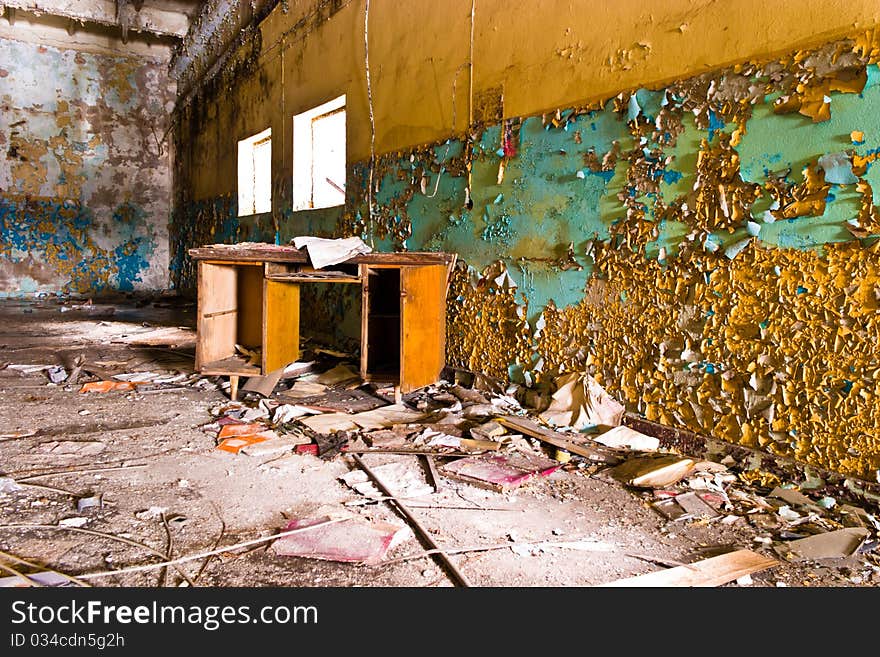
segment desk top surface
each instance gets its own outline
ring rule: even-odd
[[[220,260],[252,262],[297,262],[307,263],[309,259],[305,249],[298,249],[291,245],[279,245],[257,242],[245,242],[236,244],[215,244],[189,249],[188,253],[194,260]],[[374,252],[357,255],[344,262],[355,264],[422,265],[435,264],[447,264],[453,261],[454,254],[442,252]]]

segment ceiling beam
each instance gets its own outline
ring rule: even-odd
[[[130,5],[124,7],[125,11],[118,13],[116,0],[3,0],[2,4],[12,11],[16,8],[32,13],[52,15],[83,22],[89,22],[112,26],[124,24],[124,29],[135,31],[182,38],[188,30],[189,19],[183,12],[171,11],[142,5],[139,11]]]

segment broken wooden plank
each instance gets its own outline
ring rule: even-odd
[[[432,548],[437,551],[437,555],[453,574],[455,580],[464,587],[470,587],[470,582],[436,542],[431,535],[406,506],[399,500],[395,498],[384,484],[357,455],[352,455],[357,463],[387,497],[390,498],[427,544]]]
[[[283,372],[283,368],[280,368],[261,376],[256,376],[250,377],[245,385],[241,389],[242,391],[253,392],[258,394],[263,397],[270,397],[278,383]]]
[[[777,566],[779,562],[771,558],[746,549],[742,549],[687,565],[618,580],[600,585],[602,587],[710,587],[719,586],[749,574]]]
[[[459,442],[462,449],[469,451],[485,451],[489,450],[494,451],[500,450],[502,444],[496,441],[479,439],[471,439],[461,438]]]
[[[638,487],[659,488],[670,485],[678,481],[692,471],[695,465],[695,460],[675,455],[665,455],[658,457],[651,457],[633,458],[613,468],[607,470],[608,474],[625,484]]]
[[[429,454],[421,454],[420,456],[426,464],[428,474],[429,482],[433,487],[435,492],[439,492],[442,486],[441,481],[433,456]]]
[[[571,441],[565,438],[564,434],[542,427],[530,419],[514,416],[500,416],[495,420],[504,426],[529,435],[546,443],[596,462],[614,464],[620,461],[619,457],[610,449],[602,447],[582,445]]]
[[[790,561],[796,561],[843,558],[855,553],[869,535],[871,533],[865,528],[851,527],[806,537],[802,539],[792,541],[775,547],[776,552]]]
[[[471,456],[472,454],[466,452],[456,451],[444,451],[425,449],[395,449],[373,448],[368,449],[350,448],[345,447],[341,451],[345,453],[356,454],[369,454],[373,453],[378,454],[411,455],[425,455],[441,457],[460,457]]]

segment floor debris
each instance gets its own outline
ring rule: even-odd
[[[127,391],[136,389],[136,384],[128,381],[112,381],[105,380],[101,381],[84,383],[80,390],[81,393],[95,392],[102,393],[113,391]]]
[[[36,573],[30,573],[26,576],[22,575],[18,575],[0,578],[0,588],[17,587],[28,587],[39,586],[54,587],[77,586],[71,580],[57,573],[51,572],[38,572]]]
[[[359,426],[354,422],[352,414],[344,413],[328,413],[324,414],[314,415],[306,418],[300,419],[299,422],[317,433],[324,434],[329,434],[338,431],[347,431],[356,430]]]
[[[269,437],[263,435],[264,432],[225,438],[217,445],[217,449],[235,454],[237,454],[245,448],[269,440]]]
[[[81,513],[86,510],[92,508],[103,508],[103,494],[86,497],[77,499],[77,512]]]
[[[553,446],[583,457],[595,462],[611,464],[617,463],[621,460],[613,451],[603,446],[591,446],[577,443],[567,438],[568,434],[563,434],[540,426],[534,421],[524,417],[510,416],[505,415],[497,418],[498,422],[508,428],[521,432]]]
[[[845,528],[839,530],[823,533],[773,546],[779,555],[790,560],[811,560],[834,559],[847,557],[855,553],[869,535],[868,530],[863,528]]]
[[[358,455],[351,456],[360,468],[370,477],[380,490],[387,498],[385,502],[389,502],[406,517],[412,527],[419,535],[425,544],[436,551],[436,555],[448,569],[452,576],[453,580],[463,587],[470,587],[471,585],[468,579],[461,571],[456,564],[439,546],[431,534],[419,521],[408,507],[399,499],[394,497],[391,491],[380,478]]]
[[[312,382],[327,387],[335,386],[344,387],[352,384],[361,382],[360,374],[348,365],[343,363],[334,367],[327,371],[314,377]]]
[[[313,516],[291,520],[284,529],[293,530],[320,525],[333,519],[342,521],[317,527],[312,531],[294,534],[274,541],[270,549],[279,556],[291,556],[368,565],[382,563],[388,552],[413,537],[410,528],[380,521],[372,522],[344,510],[334,509],[320,512]]]
[[[249,377],[245,385],[241,387],[241,392],[253,392],[263,397],[270,397],[280,380],[285,369],[281,368],[261,376]]]
[[[594,438],[595,441],[608,447],[619,448],[623,448],[635,451],[656,451],[659,447],[659,439],[649,436],[625,426],[617,426],[602,434]]]
[[[515,454],[513,455],[486,455],[463,458],[442,466],[440,470],[444,475],[501,492],[511,491],[537,476],[547,476],[559,469],[560,464],[549,459],[537,455]]]
[[[773,567],[779,564],[776,560],[748,550],[739,550],[730,553],[706,559],[696,563],[614,581],[603,585],[607,587],[713,587],[722,585],[747,575]]]
[[[401,499],[407,499],[420,497],[434,493],[434,487],[426,483],[423,477],[401,461],[373,467],[373,472],[380,477],[394,497]],[[361,470],[354,470],[339,478],[347,485],[361,494],[371,498],[378,499],[384,496],[367,474]]]
[[[593,377],[586,373],[571,373],[560,377],[555,381],[556,389],[549,407],[540,415],[541,419],[553,425],[569,427],[579,430],[592,426],[619,426],[625,411],[625,407],[611,397]]]
[[[98,441],[52,441],[41,443],[35,450],[47,454],[69,456],[87,456],[101,454],[106,448],[106,443]]]
[[[3,419],[4,469],[0,478],[0,513],[16,527],[0,525],[0,533],[22,534],[20,540],[5,546],[22,556],[111,583],[156,586],[156,572],[193,560],[205,586],[249,583],[256,555],[232,543],[241,532],[262,533],[250,546],[283,541],[286,532],[277,533],[279,505],[285,518],[306,521],[334,515],[313,511],[318,502],[334,510],[356,506],[360,522],[376,528],[402,514],[427,549],[397,558],[365,556],[375,570],[318,570],[302,575],[309,585],[413,584],[409,570],[390,566],[433,557],[454,584],[499,585],[590,585],[637,571],[625,554],[668,567],[666,579],[684,562],[712,556],[694,545],[733,550],[750,545],[775,559],[774,576],[744,573],[724,583],[753,587],[815,585],[868,586],[880,585],[880,514],[871,484],[805,468],[782,469],[766,455],[740,450],[689,452],[675,433],[651,432],[651,424],[615,425],[583,419],[603,405],[589,379],[579,374],[560,378],[555,400],[543,391],[455,372],[454,380],[441,380],[392,401],[396,391],[356,378],[356,353],[301,344],[302,360],[285,367],[271,389],[245,390],[235,404],[222,392],[225,381],[193,372],[192,351],[133,345],[116,340],[108,323],[87,328],[102,331],[100,341],[15,353],[18,362],[0,371],[7,415]],[[116,395],[77,395],[85,380],[107,391],[122,383],[127,389]],[[289,569],[280,558],[264,569],[266,582],[282,581]],[[169,587],[198,580],[196,575],[168,570],[162,583]],[[75,537],[68,541],[29,537],[26,525]],[[562,400],[559,406],[559,425],[548,427],[539,410]],[[459,554],[468,577],[458,577],[441,555]],[[164,335],[152,327],[132,327],[129,336],[159,340]],[[347,473],[351,460],[368,452],[371,466]],[[335,547],[351,557],[347,542],[324,544],[331,559]],[[201,545],[204,551],[175,559],[173,553]],[[92,525],[111,528],[116,536],[86,529]],[[702,570],[699,561],[687,566],[686,576]],[[339,519],[340,534],[354,520]],[[303,537],[319,525],[289,534]],[[481,552],[479,568],[468,552]],[[53,408],[53,420],[46,422],[45,408]],[[172,342],[177,329],[163,334]]]
[[[366,430],[386,428],[399,424],[415,423],[424,418],[425,414],[411,409],[402,404],[395,404],[351,415],[351,420],[359,427]]]
[[[675,496],[674,500],[683,510],[685,514],[693,518],[714,519],[721,515],[714,508],[703,499],[699,493],[692,491]]]
[[[297,380],[289,390],[279,393],[279,398],[294,401],[311,398],[323,394],[328,390],[328,386],[314,382]]]
[[[692,459],[674,455],[665,455],[657,457],[642,457],[630,459],[608,471],[608,473],[616,479],[626,484],[637,487],[664,487],[676,483],[692,471],[696,462]]]

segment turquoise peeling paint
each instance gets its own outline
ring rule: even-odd
[[[640,145],[630,133],[626,113],[619,115],[610,100],[601,110],[574,115],[570,109],[561,113],[570,117],[565,126],[542,125],[541,117],[526,117],[518,126],[518,152],[506,162],[502,182],[497,181],[503,154],[500,124],[487,127],[474,145],[470,191],[474,209],[464,208],[467,178],[448,173],[429,173],[424,195],[419,188],[421,181],[412,178],[414,170],[439,170],[445,150],[464,152],[461,140],[434,145],[430,162],[406,154],[383,171],[375,201],[377,212],[411,194],[404,207],[413,231],[406,248],[453,251],[478,270],[498,259],[505,261],[533,320],[550,300],[561,307],[581,300],[584,284],[592,270],[590,258],[582,255],[590,239],[608,239],[610,226],[624,219],[627,212],[617,196],[622,192],[644,205],[647,220],[652,218],[655,195],[667,205],[693,190],[700,139],[715,141],[721,130],[730,133],[735,128],[710,111],[707,127],[699,128],[690,112],[682,114],[683,130],[673,146],[656,144],[651,138]],[[756,105],[738,149],[744,181],[764,184],[772,173],[789,170],[785,179],[790,185],[803,182],[801,170],[824,154],[852,150],[864,156],[880,145],[880,85],[877,65],[868,66],[868,82],[862,94],[832,93],[832,120],[817,124],[799,114],[775,115],[768,101]],[[772,206],[766,194],[751,208],[759,235],[753,237],[746,226],[714,234],[711,238],[721,251],[733,254],[744,239],[755,239],[766,245],[806,249],[853,239],[844,224],[858,213],[859,198],[854,185],[834,185],[824,215],[765,223],[764,212]],[[628,186],[626,154],[636,147],[662,150],[660,158],[672,158],[654,174],[660,192],[648,195]],[[662,246],[671,259],[691,229],[679,221],[660,221],[657,239],[646,246],[646,257],[657,258]],[[653,120],[663,105],[683,102],[662,91],[637,90],[637,114]],[[622,155],[612,172],[591,171],[584,159],[589,150],[600,160],[618,141]],[[562,258],[571,242],[582,270],[561,270],[549,260]],[[864,177],[874,186],[880,185],[880,167],[873,166]],[[854,146],[849,136],[852,129],[866,132],[865,142]],[[394,247],[386,239],[379,248]]]
[[[730,134],[736,128],[716,111],[709,112],[707,125],[699,127],[690,111],[680,113],[682,130],[671,145],[669,133],[639,139],[631,134],[632,120],[654,122],[663,107],[680,108],[685,101],[666,90],[637,90],[634,102],[617,113],[613,98],[596,111],[561,110],[564,123],[557,128],[537,115],[486,127],[471,146],[470,176],[465,175],[465,142],[458,137],[407,152],[380,156],[376,169],[377,189],[372,199],[373,221],[369,216],[366,192],[369,169],[365,161],[349,167],[347,207],[330,211],[280,212],[280,241],[302,234],[340,235],[354,230],[377,250],[441,250],[454,252],[477,272],[498,259],[506,264],[533,326],[548,302],[562,308],[580,301],[594,265],[586,250],[592,240],[609,240],[613,228],[626,220],[627,212],[621,197],[640,203],[648,220],[657,219],[657,235],[644,249],[645,258],[676,258],[679,245],[693,234],[690,226],[680,221],[654,218],[654,201],[667,205],[684,202],[695,186],[697,157],[702,139],[714,146],[722,132]],[[771,108],[773,93],[755,105],[738,146],[743,181],[763,185],[780,172],[789,186],[803,181],[802,169],[827,154],[849,151],[865,156],[880,149],[880,74],[876,65],[868,66],[868,82],[862,94],[831,93],[832,120],[817,124],[798,114],[776,115]],[[708,236],[708,242],[721,257],[734,257],[747,240],[784,248],[819,249],[826,243],[853,240],[845,225],[859,210],[859,197],[854,185],[834,185],[823,216],[769,221],[764,212],[774,208],[767,193],[751,207],[751,223]],[[628,178],[631,153],[640,151],[653,168],[646,175],[657,190],[647,193]],[[593,170],[589,162],[600,162],[618,144],[620,157],[609,171]],[[864,178],[876,189],[880,183],[880,166],[869,166]],[[387,233],[388,228],[410,225],[412,233],[405,240]],[[505,158],[504,131],[512,133],[516,153]],[[560,269],[571,243],[578,267]],[[851,144],[850,131],[865,131],[864,142]],[[465,206],[469,191],[472,207]]]
[[[113,219],[116,224],[116,232],[120,239],[125,240],[113,250],[116,260],[117,277],[116,284],[117,289],[125,291],[133,291],[135,281],[140,280],[140,272],[149,266],[149,256],[153,253],[155,246],[153,242],[140,233],[140,228],[146,225],[148,219],[144,211],[131,203],[127,203],[118,207],[113,214]]]

